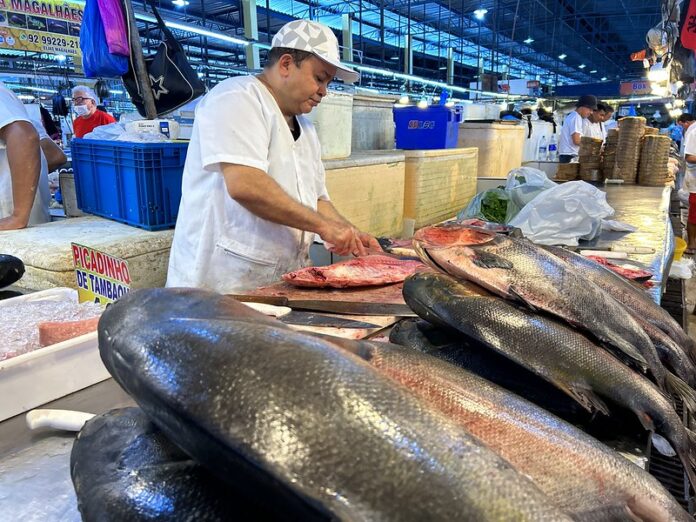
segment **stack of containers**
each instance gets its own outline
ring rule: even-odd
[[[607,134],[607,137],[605,142],[602,160],[602,178],[609,179],[613,178],[616,158],[616,154],[619,138],[619,129],[610,129]]]
[[[634,184],[637,180],[638,168],[640,160],[640,152],[641,142],[645,131],[646,119],[642,117],[624,117],[619,122],[620,131],[615,165],[614,178],[621,179],[626,183]]]
[[[657,135],[659,134],[659,130],[658,128],[650,127],[645,127],[645,131],[644,134],[645,136],[652,135]]]
[[[580,178],[585,181],[599,181],[600,177],[601,153],[603,139],[588,137],[583,136],[581,140],[579,151],[579,162],[580,166],[579,171]]]
[[[571,181],[576,179],[578,175],[579,167],[579,163],[568,163],[564,164],[559,164],[558,167],[555,178],[553,178],[557,181]]]
[[[640,185],[659,186],[663,186],[673,180],[669,171],[669,155],[671,143],[671,139],[667,136],[653,135],[646,135],[643,139],[638,181]]]

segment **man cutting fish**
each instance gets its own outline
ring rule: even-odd
[[[280,279],[282,274],[309,264],[308,250],[316,233],[330,249],[340,255],[362,255],[379,246],[373,237],[359,231],[336,211],[327,193],[318,137],[313,126],[304,116],[320,103],[334,77],[350,82],[357,80],[359,74],[340,62],[338,42],[330,28],[315,22],[296,20],[284,25],[273,39],[266,66],[260,75],[227,79],[213,88],[198,105],[183,175],[182,198],[170,258],[167,285],[207,288],[223,293],[236,293],[253,289]]]

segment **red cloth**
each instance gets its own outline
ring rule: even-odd
[[[687,222],[691,224],[696,224],[696,193],[689,193],[689,209]]]
[[[96,110],[92,115],[86,118],[82,117],[77,117],[73,122],[74,137],[81,138],[88,133],[93,131],[96,127],[116,122],[114,117],[100,110]]]
[[[683,46],[688,49],[696,50],[696,0],[690,0],[681,31],[681,42]],[[682,8],[683,10],[686,6],[686,3]]]

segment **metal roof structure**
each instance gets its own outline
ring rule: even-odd
[[[334,28],[341,43],[343,15],[351,15],[353,38],[353,62],[367,66],[404,72],[404,43],[408,35],[412,36],[414,58],[413,71],[416,75],[440,81],[445,81],[448,49],[452,49],[455,62],[454,80],[455,85],[467,85],[478,77],[479,63],[485,73],[492,73],[501,78],[537,79],[548,85],[596,82],[638,78],[643,74],[642,64],[629,61],[629,54],[644,48],[646,32],[661,21],[660,0],[354,0],[256,0],[259,42],[266,44],[284,23],[295,18],[310,18]],[[194,31],[176,30],[175,34],[184,44],[192,63],[211,81],[246,69],[246,57],[244,47],[217,37],[221,34],[244,40],[242,0],[158,0],[157,5],[165,19],[212,32],[208,37]],[[139,24],[145,48],[154,49],[160,40],[155,23],[141,19],[149,11],[145,1],[134,1],[135,10],[142,15]],[[50,71],[52,62],[44,56],[0,52],[0,71],[32,60]]]

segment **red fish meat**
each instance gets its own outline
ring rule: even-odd
[[[328,287],[341,288],[364,286],[376,286],[402,282],[419,268],[424,266],[420,261],[400,260],[385,256],[371,255],[320,267],[308,267],[282,275],[282,279],[295,286],[322,288]]]

